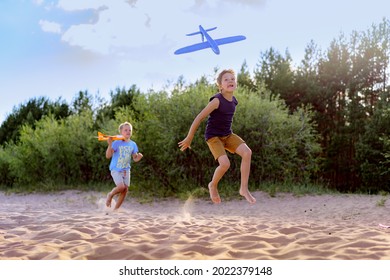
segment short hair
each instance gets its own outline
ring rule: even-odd
[[[230,69],[224,69],[226,70],[222,70],[219,74],[217,78],[217,85],[219,89],[222,83],[222,79],[223,75],[226,75],[224,74],[229,73],[235,76],[235,74],[234,70]]]
[[[119,125],[119,128],[118,129],[120,134],[124,126],[129,126],[131,131],[132,129],[132,125],[128,122],[127,121]]]

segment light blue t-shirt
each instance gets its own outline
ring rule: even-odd
[[[136,153],[138,153],[138,149],[137,144],[133,141],[131,140],[127,142],[122,140],[117,140],[112,142],[112,148],[114,151],[109,168],[110,168],[110,171],[119,171],[130,170],[131,164],[132,155]]]

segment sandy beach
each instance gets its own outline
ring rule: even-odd
[[[390,230],[379,225],[390,225],[390,201],[384,201],[383,196],[347,195],[294,196],[290,194],[279,194],[274,198],[263,192],[253,192],[258,202],[253,206],[243,200],[223,201],[218,205],[214,205],[208,200],[190,198],[186,201],[170,199],[158,202],[141,204],[132,199],[126,199],[120,211],[114,212],[104,206],[106,193],[67,191],[52,194],[7,195],[0,192],[0,259],[5,260],[202,260],[332,260],[390,260]]]

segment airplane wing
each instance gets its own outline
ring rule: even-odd
[[[192,52],[203,49],[209,48],[210,46],[211,45],[207,42],[201,42],[203,43],[199,43],[192,45],[188,46],[178,49],[173,53],[175,54],[182,54]]]
[[[181,48],[175,51],[174,54],[182,54],[192,52],[199,50],[206,49],[204,48],[209,48],[210,46],[209,42],[206,41],[206,42],[199,43]],[[243,40],[247,39],[245,38],[247,37],[240,35],[237,36],[227,37],[214,40],[217,44],[218,45],[226,44],[235,42]]]
[[[240,36],[224,37],[226,38],[215,39],[215,41],[217,44],[218,45],[226,44],[235,42],[245,40],[246,38],[245,36],[239,35]]]

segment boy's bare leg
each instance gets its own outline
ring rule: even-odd
[[[218,184],[220,180],[229,168],[230,166],[230,162],[227,156],[223,155],[218,158],[218,161],[219,165],[214,172],[214,174],[212,180],[209,184],[208,186],[211,200],[216,204],[221,203],[221,200],[218,191]]]
[[[210,197],[213,203],[217,204],[221,203],[221,199],[219,195],[217,186],[213,186],[211,182],[210,182],[208,186],[209,191],[210,195]]]
[[[114,210],[117,210],[122,204],[126,196],[128,191],[128,188],[125,184],[125,188],[121,193],[120,191],[119,197],[118,199]]]
[[[113,197],[112,192],[112,191],[108,193],[107,196],[106,203],[106,205],[109,209],[111,206],[111,202]]]
[[[240,190],[239,192],[241,196],[245,197],[248,202],[252,204],[256,202],[256,200],[251,194],[249,191],[248,186],[249,177],[250,173],[251,157],[252,153],[251,149],[244,143],[237,148],[236,153],[242,157],[241,166],[241,181]]]
[[[114,188],[113,188],[111,192],[107,194],[106,206],[109,207],[111,207],[112,198],[117,194],[122,192],[124,188],[125,187],[127,187],[123,184],[121,184],[119,185]]]

